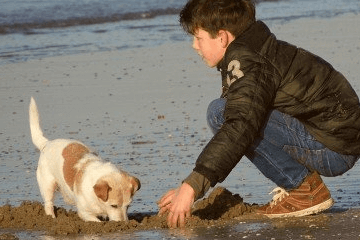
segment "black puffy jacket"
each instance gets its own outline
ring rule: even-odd
[[[210,180],[212,186],[223,181],[243,156],[256,139],[261,138],[261,130],[270,111],[274,109],[294,117],[301,121],[315,138],[330,149],[343,154],[360,155],[360,111],[359,100],[356,93],[342,74],[338,72],[328,63],[319,57],[285,42],[277,40],[263,22],[258,21],[230,44],[223,59],[217,67],[221,70],[223,85],[223,97],[227,99],[225,110],[225,123],[204,149],[196,161],[195,171],[203,175]]]

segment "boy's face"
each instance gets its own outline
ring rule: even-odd
[[[195,33],[193,41],[193,46],[192,46],[195,50],[203,59],[209,67],[213,67],[217,66],[219,62],[223,59],[226,49],[224,46],[222,37],[219,33],[217,37],[213,38],[211,36],[208,32],[202,29],[198,29]]]

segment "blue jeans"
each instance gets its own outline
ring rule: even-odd
[[[269,114],[268,120],[263,129],[263,137],[257,140],[249,150],[245,154],[248,159],[268,178],[274,182],[275,184],[288,190],[296,188],[301,184],[306,176],[311,172],[316,171],[321,175],[331,177],[341,175],[353,167],[360,156],[346,155],[340,154],[329,149],[315,139],[306,129],[302,123],[295,118],[275,110]],[[208,124],[214,134],[219,130],[224,122],[224,114],[226,99],[220,98],[211,102],[208,108],[207,115]]]

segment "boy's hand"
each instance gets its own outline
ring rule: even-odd
[[[159,215],[161,215],[168,211],[167,223],[170,228],[183,227],[185,226],[185,219],[191,216],[190,210],[194,202],[195,193],[192,187],[188,183],[183,183],[179,188],[170,190],[162,197],[158,203],[159,209]]]

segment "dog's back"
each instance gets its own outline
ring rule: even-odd
[[[35,146],[41,151],[45,146],[48,141],[48,139],[44,137],[43,133],[40,126],[40,120],[37,106],[35,101],[32,96],[31,99],[29,109],[29,116],[30,128],[32,140]]]

